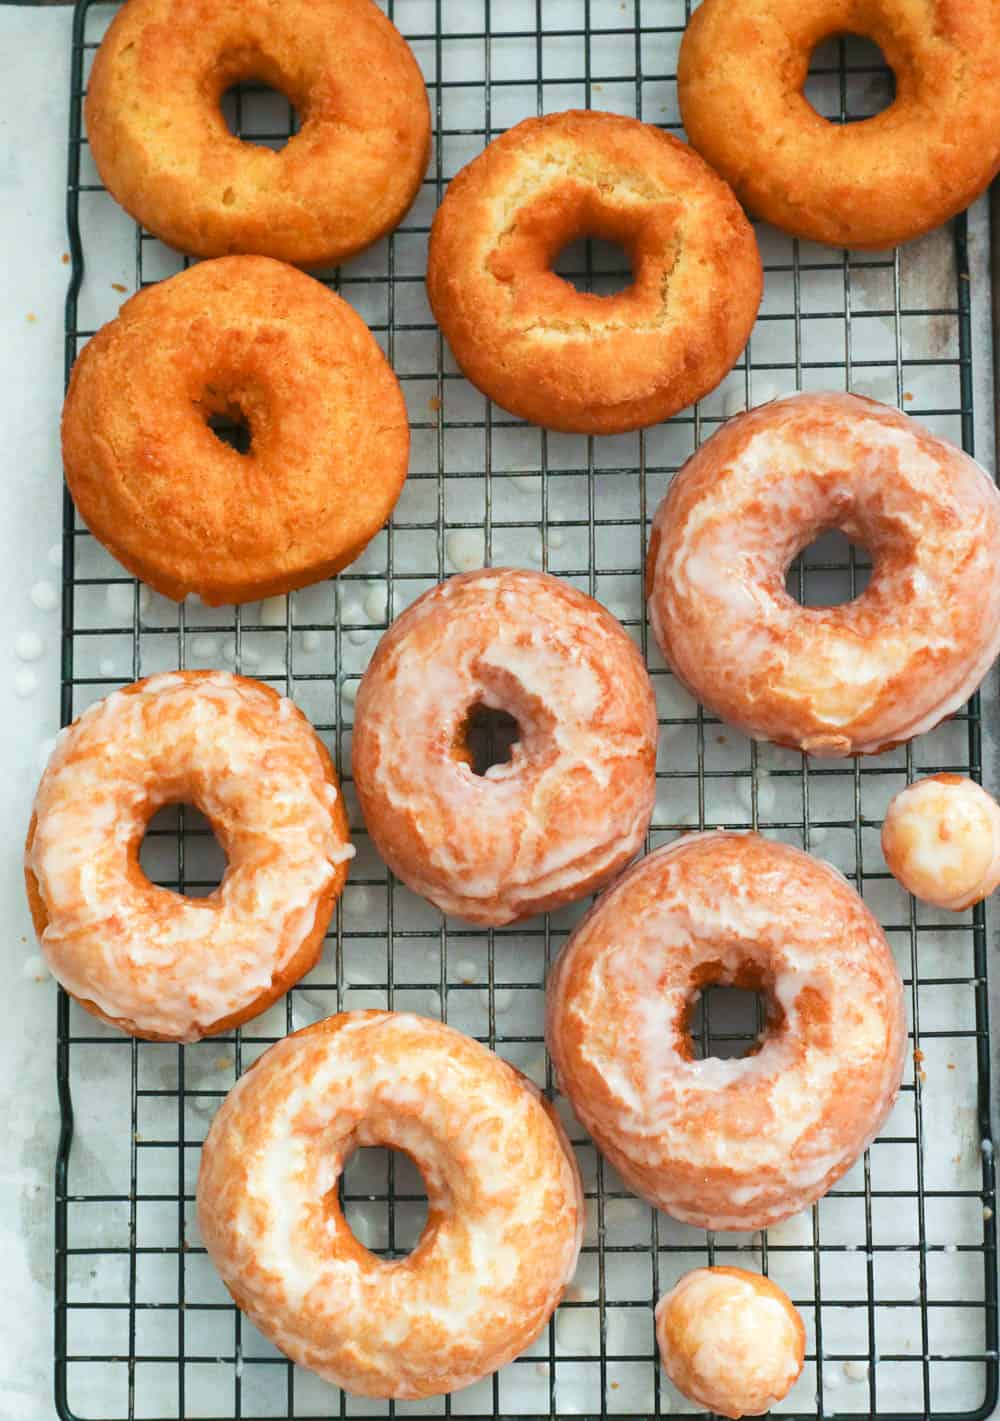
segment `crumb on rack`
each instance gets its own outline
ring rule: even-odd
[[[112,289],[118,292],[123,293],[127,292],[128,288],[125,284],[118,282],[112,282],[111,285]]]
[[[70,256],[68,252],[63,252],[61,258],[61,262],[65,265],[69,264]]]
[[[428,403],[428,409],[432,412],[438,412],[442,407],[442,400],[436,395],[429,398]]]
[[[28,312],[26,316],[26,321],[33,324],[37,322],[37,315],[33,312]]]
[[[918,1064],[922,1062],[925,1058],[924,1052],[919,1047],[913,1050],[913,1059]]]

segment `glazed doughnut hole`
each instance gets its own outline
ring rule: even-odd
[[[716,982],[707,984],[695,994],[689,1004],[686,1031],[695,1059],[738,1059],[754,1053],[761,1045],[768,1028],[768,995],[762,986],[738,986]]]
[[[473,774],[485,778],[491,768],[511,763],[515,746],[520,740],[520,728],[516,719],[505,711],[477,703],[471,707],[457,734],[453,752],[456,758],[467,762]]]

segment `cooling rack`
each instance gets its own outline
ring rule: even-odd
[[[358,854],[317,970],[242,1032],[186,1047],[134,1042],[99,1024],[59,994],[58,1079],[62,1116],[56,1179],[56,1402],[62,1418],[225,1418],[379,1416],[673,1416],[693,1412],[656,1366],[651,1308],[682,1271],[711,1261],[764,1269],[789,1291],[806,1321],[809,1354],[802,1379],[778,1410],[789,1417],[985,1418],[997,1400],[996,1204],[989,1096],[990,1056],[986,921],[982,907],[954,918],[913,903],[886,873],[877,837],[886,802],[911,777],[941,768],[981,776],[988,724],[978,701],[916,744],[864,762],[819,762],[747,740],[706,716],[665,671],[643,617],[642,566],[649,520],[674,471],[726,415],[792,389],[849,388],[899,405],[970,450],[989,421],[989,358],[974,327],[976,215],[895,254],[839,253],[758,228],[767,273],[764,303],[746,355],[717,393],[645,434],[599,439],[549,434],[509,419],[462,380],[432,321],[422,283],[429,223],[448,179],[500,131],[525,116],[577,106],[611,109],[679,130],[675,77],[678,45],[691,6],[673,0],[390,0],[385,8],[409,39],[428,80],[436,132],[433,162],[414,208],[395,234],[326,279],[368,320],[402,380],[414,431],[410,478],[390,525],[339,580],[240,610],[173,606],[128,578],[79,524],[67,497],[63,535],[62,722],[132,678],[180,666],[228,665],[291,693],[327,741],[342,775]],[[381,630],[420,593],[454,570],[485,562],[542,567],[568,578],[612,608],[644,651],[656,689],[661,723],[657,804],[648,847],[695,827],[754,827],[829,859],[848,874],[884,925],[905,980],[914,1054],[898,1104],[879,1141],[817,1207],[764,1234],[706,1235],[652,1211],[627,1192],[557,1096],[541,1033],[544,974],[584,906],[494,932],[447,920],[390,878],[364,832],[349,776],[354,693]],[[396,1405],[345,1396],[282,1358],[233,1307],[199,1244],[193,1198],[200,1145],[213,1112],[238,1075],[276,1038],[336,1010],[373,1005],[426,1012],[480,1038],[554,1094],[579,1152],[589,1217],[580,1268],[565,1301],[535,1347],[496,1376],[450,1397]],[[81,109],[92,54],[116,6],[78,0],[74,19],[68,193],[70,283],[65,366],[128,294],[185,264],[126,218],[101,187],[87,149]],[[418,1238],[425,1204],[419,1177],[403,1156],[361,1150],[343,1179],[344,1207],[359,1238],[384,1257],[406,1252]],[[807,94],[833,122],[866,116],[889,101],[891,80],[877,51],[852,37],[827,43],[814,55]],[[158,883],[197,895],[217,883],[224,861],[204,821],[183,807],[157,815],[143,846],[143,866]],[[844,600],[865,585],[864,556],[830,534],[805,553],[790,573],[790,590],[805,602]],[[762,1024],[753,995],[709,989],[692,1031],[700,1054],[739,1055]],[[295,128],[287,100],[249,84],[226,97],[229,124],[247,140],[280,145]],[[605,292],[628,280],[620,252],[585,242],[563,253],[558,270],[581,286]]]

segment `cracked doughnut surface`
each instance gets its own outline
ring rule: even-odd
[[[753,326],[762,291],[762,268],[754,234],[733,193],[688,145],[639,120],[601,112],[571,111],[523,121],[498,138],[452,180],[432,226],[427,277],[428,295],[436,318],[464,374],[482,391],[510,412],[550,429],[604,434],[636,429],[665,419],[714,388],[734,364]],[[604,238],[626,249],[634,278],[624,291],[607,297],[578,291],[551,269],[566,244],[585,236]]]

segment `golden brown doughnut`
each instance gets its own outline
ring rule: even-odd
[[[114,1026],[148,1040],[192,1041],[233,1028],[263,1011],[314,966],[351,857],[346,815],[329,754],[299,709],[268,686],[224,671],[165,673],[139,681],[90,706],[59,738],[39,785],[25,850],[25,873],[29,904],[43,954],[54,976],[86,1009]],[[149,821],[159,808],[170,803],[192,803],[207,816],[228,858],[220,886],[204,898],[181,895],[151,884],[139,863],[139,850]]]
[[[733,1267],[698,1268],[684,1275],[656,1306],[656,1335],[662,1363],[670,1379],[682,1394],[707,1410],[731,1418],[764,1414],[784,1398],[802,1371],[806,1339],[802,1318],[784,1291],[766,1277]]]
[[[496,1370],[530,1345],[544,1328],[574,1272],[583,1232],[584,1205],[578,1167],[555,1111],[528,1080],[486,1047],[438,1021],[402,1013],[357,1011],[331,1017],[277,1042],[239,1081],[218,1111],[202,1151],[196,1198],[201,1236],[232,1297],[262,1332],[295,1361],[356,1395],[415,1399],[455,1391]],[[337,1180],[352,1153],[363,1146],[384,1146],[407,1153],[423,1174],[429,1205],[426,1226],[413,1252],[390,1262],[377,1258],[356,1239],[338,1203]]]
[[[129,0],[116,15],[94,59],[85,107],[88,142],[101,178],[116,200],[152,233],[182,251],[202,256],[255,253],[310,266],[340,263],[394,228],[412,203],[427,167],[431,121],[423,78],[408,44],[371,0]],[[230,86],[254,78],[283,92],[298,111],[302,127],[280,152],[238,140],[228,131],[219,103]]]
[[[893,408],[852,395],[834,392],[796,395],[729,420],[698,450],[674,479],[654,518],[646,569],[650,622],[663,654],[683,683],[713,712],[754,739],[767,739],[821,757],[873,754],[928,731],[965,703],[982,681],[1000,650],[1000,495],[991,477],[965,453]],[[865,590],[843,606],[800,606],[785,589],[785,574],[794,557],[824,531],[836,527],[871,554],[875,569]]]
[[[387,519],[408,471],[409,427],[400,386],[367,326],[346,302],[297,269],[262,257],[232,257],[201,263],[137,294],[88,342],[73,369],[63,414],[62,437],[66,477],[78,511],[93,533],[130,572],[175,601],[193,592],[212,605],[265,598],[330,577],[356,558]],[[243,455],[219,441],[207,423],[212,414],[245,419],[253,438],[249,452]]]
[[[651,125],[607,112],[573,111],[523,121],[498,138],[452,180],[432,227],[427,278],[430,305],[464,375],[506,410],[550,429],[605,434],[635,429],[664,420],[714,388],[734,364],[749,337],[763,290],[761,263],[753,231],[729,188],[687,146]],[[622,293],[606,297],[577,291],[550,268],[564,245],[582,236],[602,237],[625,247],[631,262],[634,282]]]
[[[682,118],[691,143],[733,186],[740,199],[758,216],[797,236],[834,246],[880,249],[907,241],[943,224],[984,192],[1000,168],[1000,7],[995,0],[703,0],[688,24],[679,53],[678,89]],[[810,104],[803,91],[813,50],[825,39],[845,32],[863,35],[878,43],[896,78],[896,100],[873,118],[841,125],[826,121]]]

